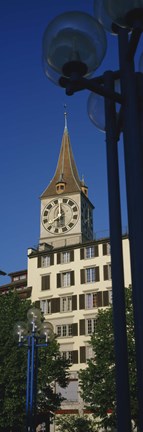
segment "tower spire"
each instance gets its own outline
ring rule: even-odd
[[[67,127],[67,114],[66,105],[64,105],[64,116],[65,120],[64,131],[62,139],[61,147],[60,151],[57,165],[55,173],[53,178],[50,183],[41,196],[41,198],[49,197],[59,193],[73,193],[81,191],[81,182],[78,173],[73,154],[70,142],[70,140]]]
[[[64,115],[65,121],[65,125],[64,129],[67,130],[67,106],[68,105],[64,104]]]

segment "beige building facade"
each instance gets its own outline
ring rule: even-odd
[[[96,319],[99,308],[107,308],[112,302],[112,289],[110,243],[109,237],[98,240],[94,239],[93,232],[93,206],[88,197],[88,189],[83,179],[80,181],[72,152],[65,113],[65,124],[58,162],[54,177],[41,196],[40,236],[38,249],[32,248],[28,250],[28,285],[31,289],[31,301],[39,303],[46,320],[52,324],[54,332],[57,336],[61,354],[65,357],[70,359],[71,365],[71,378],[68,388],[61,391],[66,400],[63,404],[63,412],[81,412],[83,407],[79,392],[77,374],[80,369],[86,367],[86,362],[92,355],[92,350],[89,344],[89,340],[96,327]],[[123,250],[125,287],[131,284],[129,245],[128,235],[124,235],[122,240]]]

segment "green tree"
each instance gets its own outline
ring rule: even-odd
[[[110,427],[116,427],[116,402],[115,379],[115,364],[114,345],[113,322],[112,306],[109,309],[98,311],[97,319],[96,332],[91,337],[90,343],[93,349],[93,358],[88,361],[86,369],[80,371],[79,375],[81,391],[81,395],[84,401],[99,420],[99,425],[105,428]],[[135,350],[134,326],[133,321],[132,293],[131,289],[126,289],[126,321],[127,325],[128,347],[129,369],[131,403],[132,419],[137,426],[138,413],[137,411],[136,382]]]
[[[19,347],[13,333],[14,325],[17,321],[26,321],[27,317],[27,311],[31,306],[31,302],[28,300],[21,300],[17,294],[11,292],[8,294],[0,297],[0,432],[23,432],[25,423],[26,387],[27,355],[27,350],[25,346]],[[61,358],[57,341],[54,338],[47,348],[38,348],[38,377],[37,398],[38,416],[37,421],[40,419],[47,421],[55,409],[59,408],[62,399],[60,394],[55,394],[54,386],[55,380],[63,387],[67,386],[68,378],[69,363]]]
[[[60,415],[60,416],[56,418],[56,424],[58,427],[58,431],[61,432],[93,432],[96,430],[95,427],[93,420],[87,417],[88,416],[70,415]]]

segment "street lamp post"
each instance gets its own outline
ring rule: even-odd
[[[46,29],[43,38],[43,62],[46,76],[55,83],[66,89],[66,94],[71,95],[80,90],[87,89],[91,91],[96,95],[103,95],[105,102],[105,119],[106,141],[110,230],[111,252],[114,326],[116,374],[117,408],[117,424],[118,432],[131,432],[130,400],[129,387],[127,342],[125,308],[122,245],[121,214],[118,165],[117,142],[123,130],[126,184],[130,248],[135,334],[138,395],[140,432],[143,432],[143,311],[143,273],[142,256],[143,234],[142,224],[143,218],[143,133],[142,120],[143,77],[139,80],[134,68],[134,58],[143,29],[143,0],[95,0],[94,5],[96,20],[88,14],[77,12],[71,12],[63,14],[53,20]],[[106,51],[106,40],[104,28],[117,35],[119,48],[119,60],[120,70],[113,72],[107,72],[102,76],[89,79],[90,75],[99,67]],[[116,91],[116,79],[120,80],[121,92]],[[116,103],[120,104],[120,111],[118,117],[115,109]],[[91,119],[97,124],[94,118],[94,112]]]
[[[18,336],[19,347],[26,343],[27,349],[27,373],[26,396],[26,432],[36,432],[36,417],[37,381],[38,363],[37,365],[38,355],[38,347],[46,347],[48,344],[48,342],[52,335],[52,330],[50,324],[45,322],[41,324],[41,311],[36,308],[29,308],[27,315],[27,323],[21,322],[16,323],[14,330],[15,335]],[[45,343],[40,342],[40,338],[45,338]]]

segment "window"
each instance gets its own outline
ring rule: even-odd
[[[72,297],[70,296],[66,296],[68,297],[63,297],[60,299],[61,305],[60,303],[61,309],[60,307],[61,312],[65,312],[72,311]]]
[[[111,263],[107,263],[109,264],[103,266],[104,280],[110,280],[112,276],[111,273]]]
[[[65,184],[58,184],[56,187],[57,193],[59,193],[63,192],[65,188]]]
[[[94,257],[98,257],[99,255],[99,251],[98,244],[93,244],[95,245],[91,245],[84,248],[80,248],[80,257],[81,261],[83,259],[89,259]]]
[[[62,273],[62,286],[65,287],[72,285],[71,284],[71,276],[70,272],[64,272],[66,273]]]
[[[19,276],[14,276],[13,279],[13,281],[18,281],[19,280]]]
[[[85,258],[88,258],[86,259],[94,257],[95,253],[94,248],[94,246],[90,246],[92,247],[86,247],[85,252]]]
[[[65,272],[59,273],[57,275],[57,288],[67,287],[70,286],[74,285],[74,271],[69,271]]]
[[[111,264],[108,264],[108,279],[111,279]]]
[[[113,301],[113,294],[112,290],[109,290],[109,305],[111,305]]]
[[[45,255],[47,256],[42,256],[41,259],[41,267],[46,267],[50,266],[50,256],[49,256]]]
[[[96,276],[95,267],[91,268],[87,268],[86,271],[86,280],[87,284],[89,282],[95,282],[96,278]]]
[[[91,334],[95,332],[96,324],[96,318],[91,318],[93,319],[87,319],[86,322],[86,334],[90,335]]]
[[[43,313],[46,314],[50,314],[51,312],[51,300],[45,299],[43,300],[41,300],[40,303],[40,307]]]
[[[57,255],[57,264],[64,264],[68,263],[72,261],[74,261],[74,251],[73,249],[71,250],[66,251],[68,250],[66,250],[62,252],[58,252]]]
[[[86,295],[86,307],[87,309],[91,309],[97,307],[97,293],[89,293],[87,294]]]
[[[66,263],[65,264],[70,262],[70,252],[69,251],[67,252],[63,252],[62,255],[62,263]]]
[[[20,275],[20,280],[26,279],[26,274],[22,274],[24,275]]]
[[[99,267],[100,266],[95,266],[97,267],[92,267],[88,268],[88,267],[85,269],[81,269],[80,272],[80,276],[81,284],[89,283],[94,282],[98,282],[100,280]]]
[[[69,381],[69,382],[66,388],[59,387],[61,386],[56,382],[56,393],[60,393],[61,395],[65,400],[65,402],[67,401],[71,403],[72,402],[78,402],[78,393],[79,395],[78,386],[78,380],[72,380],[74,381]]]
[[[72,324],[69,324],[65,325],[57,326],[56,331],[57,329],[57,336],[60,337],[65,337],[72,336]]]
[[[88,345],[90,346],[86,346],[86,360],[93,358],[94,354],[92,346]]]
[[[103,255],[110,255],[110,251],[111,247],[110,249],[110,243],[103,243],[102,247]]]
[[[64,351],[62,352],[61,353],[61,354],[64,360],[69,360],[72,364],[72,351]]]

